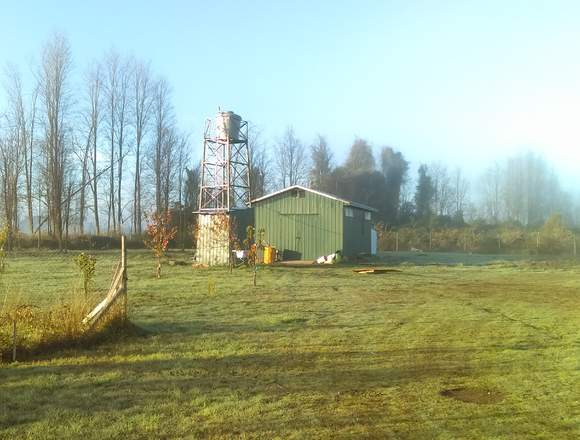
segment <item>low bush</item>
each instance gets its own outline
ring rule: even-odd
[[[94,256],[86,254],[84,252],[76,256],[73,260],[78,268],[82,279],[83,291],[86,298],[89,294],[89,290],[94,281],[96,266],[96,259]]]
[[[540,253],[558,255],[568,253],[573,245],[574,236],[571,230],[566,227],[561,216],[556,214],[549,218],[545,223],[540,232],[539,249]]]

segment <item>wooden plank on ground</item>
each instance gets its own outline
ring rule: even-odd
[[[403,271],[397,269],[375,268],[363,268],[361,269],[353,269],[353,272],[360,274],[377,274],[394,273],[398,273]]]

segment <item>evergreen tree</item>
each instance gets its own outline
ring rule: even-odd
[[[198,164],[196,167],[191,169],[187,168],[185,169],[186,176],[183,189],[184,193],[184,205],[190,210],[194,211],[199,209],[198,202],[199,189],[200,181],[200,170],[201,166]]]
[[[310,171],[310,186],[314,189],[327,192],[331,191],[330,184],[330,177],[332,170],[332,153],[327,144],[326,140],[323,136],[319,135],[316,141],[311,147],[311,155],[312,167]]]
[[[372,173],[375,169],[375,161],[371,147],[367,141],[358,137],[351,147],[349,154],[344,166],[349,173]]]
[[[418,181],[415,194],[416,216],[417,220],[422,221],[426,221],[430,219],[431,213],[431,206],[433,197],[435,193],[435,189],[431,178],[428,173],[428,169],[426,165],[421,165],[418,171]]]
[[[383,147],[381,154],[381,170],[385,180],[386,191],[384,196],[385,210],[385,220],[389,223],[394,223],[399,219],[399,215],[401,202],[400,197],[402,187],[406,180],[409,164],[404,158],[401,152],[395,152],[393,148],[389,147]]]

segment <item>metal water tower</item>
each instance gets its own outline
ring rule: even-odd
[[[220,112],[212,119],[208,119],[205,126],[203,159],[202,160],[198,218],[196,237],[196,262],[209,265],[220,265],[227,264],[232,256],[232,233],[239,225],[239,220],[250,205],[250,157],[248,145],[248,123],[232,112]]]
[[[206,120],[204,135],[204,145],[199,202],[199,213],[228,212],[233,209],[245,208],[250,205],[250,161],[248,145],[248,123],[231,111],[225,112],[219,111],[215,119]]]

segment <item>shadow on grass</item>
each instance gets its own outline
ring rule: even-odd
[[[45,343],[40,343],[32,347],[25,347],[17,346],[17,362],[36,360],[48,360],[63,357],[63,351],[71,349],[88,349],[104,343],[114,342],[123,339],[147,336],[150,332],[142,328],[135,325],[129,321],[121,320],[109,323],[107,328],[97,332],[91,332],[87,334],[71,340],[58,340]],[[0,353],[0,364],[4,363],[8,363],[12,361],[12,348],[11,348]]]
[[[280,415],[274,410],[282,400],[293,427],[308,426],[338,430],[352,425],[355,417],[344,417],[345,412],[355,414],[358,423],[371,429],[383,424],[390,407],[401,405],[409,411],[394,411],[388,426],[412,424],[414,434],[427,427],[416,426],[422,418],[417,400],[425,399],[441,406],[465,405],[439,395],[441,388],[418,390],[405,394],[419,383],[438,383],[459,386],[485,374],[509,375],[514,373],[514,365],[507,355],[492,361],[475,361],[484,352],[510,350],[510,345],[481,347],[429,346],[373,351],[363,350],[332,351],[328,346],[314,345],[302,351],[280,349],[275,353],[259,353],[218,356],[205,353],[186,354],[185,346],[194,342],[175,331],[198,334],[224,333],[224,340],[229,340],[229,334],[265,331],[261,326],[197,321],[168,329],[175,334],[161,351],[158,343],[143,345],[132,337],[156,337],[156,326],[167,328],[167,322],[149,323],[145,328],[133,327],[122,334],[128,341],[114,360],[107,353],[85,350],[74,354],[92,356],[78,364],[68,352],[70,364],[22,364],[0,370],[0,430],[30,425],[64,413],[80,418],[108,417],[113,414],[131,417],[156,414],[169,402],[189,417],[203,412],[205,408],[234,408],[221,425],[199,423],[199,437],[206,437],[212,426],[219,426],[227,438],[233,428],[258,434],[279,429]],[[533,417],[541,411],[523,411],[513,406],[518,397],[506,394],[506,401],[499,405],[489,405],[483,413],[465,415],[450,413],[444,416],[440,412],[430,415],[430,420],[450,423],[467,421],[477,418],[493,421]],[[252,405],[264,406],[259,422],[234,417]],[[562,369],[529,363],[527,375],[562,373]],[[278,329],[282,324],[272,324],[269,328]],[[295,323],[284,324],[291,328]]]
[[[357,400],[362,416],[383,417],[382,408],[402,386],[429,380],[444,381],[449,379],[460,380],[474,377],[483,370],[511,372],[509,364],[500,363],[472,366],[435,357],[421,361],[417,359],[402,363],[392,362],[392,366],[385,365],[384,360],[393,358],[397,350],[381,353],[383,362],[377,363],[376,353],[362,352],[259,354],[198,358],[180,357],[168,360],[100,361],[96,358],[91,364],[75,365],[22,365],[12,369],[0,370],[0,390],[8,396],[21,396],[6,399],[3,404],[8,411],[0,418],[0,428],[6,428],[17,424],[30,423],[46,418],[55,409],[93,415],[102,412],[137,410],[144,402],[172,400],[195,395],[207,396],[213,402],[227,401],[232,396],[245,396],[244,399],[261,398],[266,403],[273,403],[287,397],[309,395],[326,401],[324,405],[339,405],[342,400],[348,401]],[[35,395],[25,398],[30,386],[30,381],[47,383],[36,388]],[[432,399],[443,399],[434,389]],[[332,426],[341,426],[340,420],[332,420]],[[440,355],[442,350],[432,350]]]

